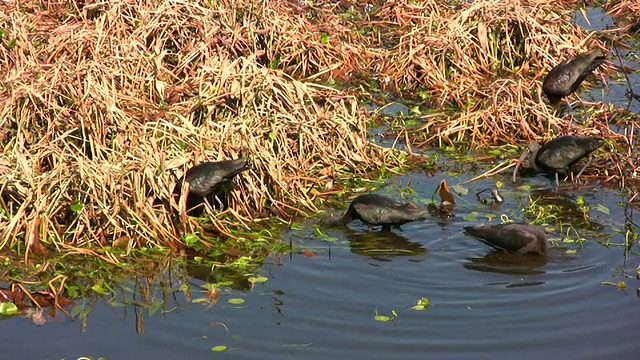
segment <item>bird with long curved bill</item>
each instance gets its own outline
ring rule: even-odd
[[[558,172],[565,172],[578,161],[603,145],[604,141],[601,138],[566,135],[551,140],[542,145],[534,141],[530,143],[519,159],[513,172],[513,181],[516,181],[517,172],[521,164],[525,158],[529,157],[529,163],[530,167],[539,172],[555,173],[556,188],[559,188],[559,181]],[[590,158],[577,175],[574,181],[577,181],[591,161]]]

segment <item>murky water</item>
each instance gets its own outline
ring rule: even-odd
[[[636,359],[639,349],[640,299],[635,295],[640,283],[635,277],[640,246],[634,245],[626,257],[623,246],[603,246],[624,243],[624,235],[615,231],[623,228],[624,216],[617,202],[625,200],[611,190],[587,187],[557,195],[567,205],[561,215],[570,220],[579,194],[592,208],[589,222],[576,222],[576,229],[588,239],[583,247],[573,244],[555,244],[547,259],[499,254],[480,242],[463,234],[462,226],[470,224],[464,218],[474,211],[522,217],[521,208],[529,202],[521,196],[526,191],[517,187],[525,183],[533,187],[532,196],[548,196],[553,181],[540,175],[512,186],[506,175],[468,185],[469,193],[459,198],[455,217],[447,219],[434,218],[407,224],[391,233],[378,233],[355,221],[344,229],[331,229],[323,239],[316,236],[312,222],[305,230],[291,231],[286,236],[296,250],[311,250],[316,256],[294,254],[275,256],[260,270],[269,280],[248,291],[228,290],[214,307],[186,302],[181,292],[169,297],[171,312],[137,315],[135,306],[114,307],[101,300],[89,316],[85,332],[80,321],[74,322],[65,317],[40,327],[18,317],[3,321],[0,330],[4,351],[10,358],[51,359],[104,356],[108,359],[154,358],[321,359],[336,358],[361,359],[444,359],[499,358],[537,359],[551,356],[566,359]],[[399,197],[399,190],[411,181],[414,200],[429,199],[439,180],[420,173],[411,173],[394,179],[379,192]],[[497,209],[478,204],[474,192],[494,184],[497,179],[507,183],[502,193],[508,201]],[[431,304],[424,312],[411,309],[418,300],[427,297]],[[398,318],[388,322],[375,321],[375,314],[391,316],[394,310]],[[628,289],[620,290],[600,283],[625,281]],[[229,350],[217,354],[210,350],[216,345],[227,345]],[[593,208],[601,203],[612,211],[609,216]],[[193,279],[192,290],[198,296],[202,281]],[[142,334],[137,333],[136,318],[144,318]],[[230,298],[242,298],[246,303],[239,305],[228,304]],[[11,347],[10,344],[24,344],[25,337],[30,339],[30,346]],[[464,179],[446,178],[454,186]],[[549,233],[551,239],[561,238],[561,234]]]

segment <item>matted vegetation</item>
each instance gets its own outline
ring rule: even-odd
[[[24,241],[35,252],[46,242],[46,247],[66,251],[124,244],[128,249],[151,244],[183,249],[185,234],[201,233],[199,223],[183,215],[176,217],[154,201],[168,198],[176,178],[191,164],[234,157],[245,148],[252,156],[253,168],[237,177],[229,214],[211,218],[211,228],[228,235],[264,214],[286,218],[316,210],[316,197],[342,181],[401,165],[405,155],[386,150],[367,142],[369,118],[359,105],[372,92],[422,93],[430,106],[449,110],[431,114],[409,140],[427,145],[467,141],[478,147],[552,135],[552,131],[596,133],[623,140],[602,123],[586,130],[552,114],[538,91],[545,72],[560,60],[587,49],[605,47],[596,34],[572,25],[570,9],[559,10],[557,1],[515,1],[483,0],[455,7],[438,0],[371,3],[321,1],[312,3],[257,1],[200,1],[196,2],[135,0],[106,2],[3,2],[0,6],[0,67],[7,69],[0,81],[0,190],[0,248],[13,247]],[[623,143],[625,160],[637,164]],[[606,118],[605,105],[595,107]]]

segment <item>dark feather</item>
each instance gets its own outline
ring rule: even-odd
[[[502,251],[523,254],[533,254],[542,255],[546,253],[548,246],[547,240],[544,231],[525,222],[511,223],[493,225],[485,224],[470,226],[464,228],[469,234],[477,238],[481,241],[497,249]]]
[[[356,197],[351,203],[347,211],[343,216],[330,218],[324,220],[324,223],[330,225],[343,225],[355,220],[360,220],[365,223],[371,225],[383,225],[384,227],[399,226],[408,222],[424,219],[427,213],[426,209],[419,208],[414,205],[409,203],[405,204],[397,202],[385,196],[374,194],[366,194]]]
[[[557,105],[561,99],[576,91],[579,86],[589,74],[599,66],[605,62],[606,57],[599,51],[595,51],[583,54],[574,58],[563,61],[551,70],[546,76],[543,82],[543,91],[553,106]]]

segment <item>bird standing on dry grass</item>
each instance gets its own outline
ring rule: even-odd
[[[196,165],[189,169],[177,182],[173,190],[173,194],[179,196],[182,194],[182,190],[183,184],[188,183],[189,185],[187,200],[187,210],[192,209],[205,201],[212,193],[218,205],[223,209],[224,205],[216,192],[223,184],[229,181],[237,174],[248,169],[249,165],[247,157],[241,153],[240,158],[215,162],[207,162]]]
[[[557,107],[562,98],[574,93],[587,76],[599,66],[605,62],[606,57],[599,51],[592,51],[578,56],[574,58],[565,60],[549,71],[543,82],[543,91],[549,100],[550,104],[554,107]],[[572,106],[567,102],[570,108]]]

